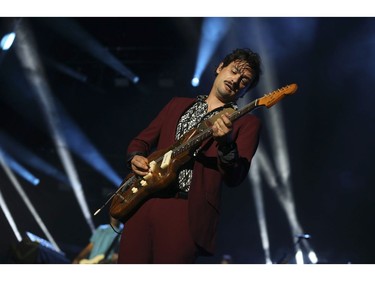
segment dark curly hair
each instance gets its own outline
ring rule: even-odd
[[[224,67],[228,66],[231,62],[239,60],[244,61],[249,64],[253,77],[252,81],[248,89],[248,90],[253,88],[258,84],[259,80],[259,78],[262,72],[261,67],[261,60],[259,54],[252,51],[251,49],[247,48],[241,48],[237,49],[236,49],[229,54],[224,58],[222,62]]]

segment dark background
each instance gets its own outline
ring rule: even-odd
[[[198,52],[203,18],[130,18],[25,18],[33,34],[51,91],[71,118],[121,178],[126,177],[125,154],[127,144],[160,110],[174,96],[194,96],[208,93],[213,79],[213,71],[224,55],[238,47],[249,47],[262,54],[267,54],[272,69],[263,68],[264,73],[272,72],[278,88],[290,83],[298,83],[298,93],[277,105],[282,111],[291,169],[291,181],[298,220],[306,233],[311,235],[310,243],[321,263],[375,263],[374,198],[374,127],[375,19],[368,18],[231,18],[232,24],[226,35],[220,42],[204,73],[202,85],[194,89],[190,84]],[[1,131],[64,173],[64,171],[41,111],[25,78],[14,49],[2,54],[0,65],[0,125]],[[42,182],[36,187],[19,177],[19,182],[59,246],[71,260],[88,241],[90,232],[70,186],[24,163]],[[235,263],[265,263],[250,182],[246,180],[240,187],[233,190],[224,189],[222,217],[219,232],[217,254],[213,257],[200,259],[199,263],[219,263],[223,254],[231,254]],[[293,248],[293,241],[285,214],[272,191],[264,181],[263,188],[272,261],[276,262]],[[63,27],[68,34],[75,31],[67,24],[73,21],[141,78],[138,84],[129,83],[117,73],[79,47],[79,42],[70,42],[57,27]],[[73,153],[72,155],[91,213],[102,205],[116,186]],[[45,238],[43,233],[21,199],[2,168],[0,174],[0,190],[21,233],[28,231]],[[0,262],[8,263],[10,245],[18,242],[2,211],[0,217]],[[51,58],[87,76],[87,82],[79,81],[59,71],[48,63]],[[253,27],[260,22],[263,26],[262,33],[264,45],[260,51]],[[1,36],[8,31],[13,18],[1,18]],[[95,225],[108,222],[106,210],[94,218]],[[268,116],[267,108],[255,112],[266,125]],[[251,94],[251,99],[263,95],[261,84]],[[267,147],[270,135],[264,130],[261,141]]]

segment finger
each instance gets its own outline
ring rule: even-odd
[[[218,126],[213,126],[212,129],[213,133],[213,137],[218,137],[219,135],[219,131],[217,127]]]
[[[138,167],[136,165],[132,164],[132,168],[133,172],[134,172],[139,175],[144,176],[148,174],[149,173],[148,170],[145,170]]]
[[[148,166],[148,159],[144,157],[140,156],[137,156],[132,159],[131,164],[135,166],[137,169],[141,170],[148,171],[149,167]]]
[[[217,133],[218,129],[217,124],[216,126],[216,121],[212,127],[212,129],[213,133]]]
[[[148,171],[149,170],[149,166],[147,164],[140,162],[135,162],[134,164],[137,168],[137,169],[145,171]]]
[[[221,117],[221,118],[223,122],[226,127],[230,128],[232,127],[232,123],[228,116],[230,115],[227,113],[224,115],[224,113]]]
[[[215,122],[216,127],[217,125],[218,130],[222,130],[223,128],[224,127],[225,127],[224,121],[220,118],[218,118]]]
[[[225,134],[229,132],[229,129],[221,118],[220,117],[217,121],[216,119],[216,124],[218,128],[218,133],[222,134],[221,135]]]

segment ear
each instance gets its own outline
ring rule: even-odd
[[[219,74],[221,71],[223,67],[223,62],[221,62],[219,66],[218,66],[216,70],[216,74]]]

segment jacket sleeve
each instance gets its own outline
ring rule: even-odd
[[[259,118],[254,115],[249,115],[243,120],[238,120],[239,124],[237,123],[238,127],[233,131],[234,146],[228,151],[222,151],[218,146],[218,164],[219,170],[223,177],[225,184],[230,187],[237,186],[243,182],[249,171],[252,159],[258,147],[261,128],[261,123]]]

